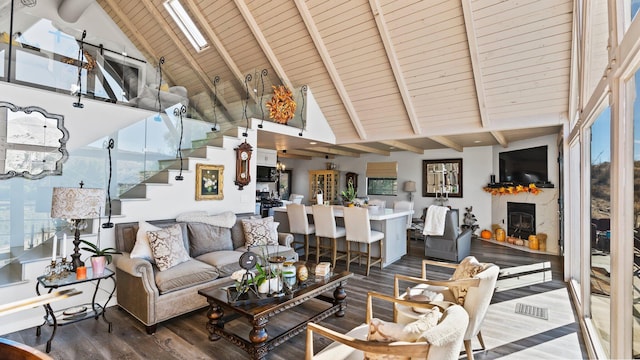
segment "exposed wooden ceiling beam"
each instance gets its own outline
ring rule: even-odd
[[[343,83],[317,28],[310,12],[304,0],[294,0],[300,14],[322,60],[342,101],[361,140],[367,140],[366,132]]]
[[[204,31],[219,55],[220,55],[227,66],[231,71],[235,78],[241,86],[242,90],[245,90],[244,80],[245,82],[245,74],[243,74],[212,28],[209,24],[209,21],[206,19],[197,5],[193,0],[183,0],[191,11],[190,11]],[[256,95],[253,91],[249,91],[249,95],[254,102],[254,103],[258,104],[258,100]]]
[[[290,149],[292,150],[287,150],[287,153],[292,153],[298,155],[313,157],[330,158],[334,158],[334,156],[332,155],[326,155],[328,154],[322,152],[305,150],[295,149]]]
[[[353,152],[342,150],[336,149],[329,147],[311,147],[306,149],[313,151],[343,156],[358,157],[360,156],[360,153]]]
[[[431,136],[430,139],[450,148],[455,150],[461,152],[463,151],[463,147],[459,144],[458,144],[451,140],[443,136]]]
[[[424,154],[424,149],[419,148],[399,141],[391,140],[388,140],[384,141],[380,141],[380,143],[393,147],[408,151],[410,151],[419,154]]]
[[[143,49],[142,50],[147,53],[150,58],[157,64],[161,56],[156,53],[153,48],[145,38],[141,34],[141,33],[133,23],[129,19],[126,14],[122,11],[120,7],[116,2],[116,0],[103,0],[117,16],[125,27],[132,35],[133,39],[137,41],[141,45]],[[173,80],[173,76],[167,70],[163,71],[164,74],[172,84],[178,84]],[[113,19],[115,23],[117,19]]]
[[[341,144],[339,146],[359,151],[367,152],[368,153],[372,153],[385,156],[390,156],[390,151],[383,150],[368,146],[364,145],[356,144]]]
[[[307,160],[311,160],[312,158],[311,156],[307,156],[294,154],[288,151],[285,153],[284,153],[280,151],[277,153],[277,157],[283,158],[298,159]]]
[[[509,147],[508,146],[508,142],[504,135],[499,131],[491,131],[491,133],[493,136],[498,142],[500,144],[505,148]]]
[[[390,35],[379,0],[368,0],[377,25],[378,31],[383,43],[386,52],[387,58],[390,64],[408,116],[415,134],[421,134],[422,132],[418,117],[412,102],[398,58],[393,44]]]
[[[477,99],[482,125],[484,128],[490,125],[489,116],[487,110],[486,100],[480,63],[479,52],[475,27],[473,19],[473,14],[471,0],[462,0],[463,15],[466,31],[472,69],[476,91]],[[508,144],[505,137],[500,133],[492,131],[491,133],[494,137],[503,147],[507,147]]]
[[[269,45],[264,35],[246,4],[243,0],[234,0],[237,7],[253,34],[256,40],[269,61],[276,74],[279,78],[288,88],[293,90],[293,86],[286,74],[276,55],[274,53],[272,49]]]

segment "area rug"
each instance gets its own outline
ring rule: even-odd
[[[520,303],[516,303],[515,313],[533,317],[545,320],[548,320],[548,308],[543,308],[531,305]]]

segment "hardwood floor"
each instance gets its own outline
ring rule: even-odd
[[[502,269],[548,262],[551,269],[529,271],[523,276],[504,280],[505,287],[495,293],[482,329],[487,350],[482,351],[478,342],[473,341],[475,359],[587,359],[580,329],[562,278],[562,262],[560,257],[529,253],[503,247],[474,239],[471,252],[481,261],[497,263]],[[247,359],[248,355],[225,340],[210,342],[205,327],[205,308],[160,324],[155,335],[147,335],[143,325],[116,307],[110,307],[106,315],[114,324],[112,334],[107,333],[107,326],[102,320],[82,322],[59,328],[52,345],[51,356],[56,359]],[[393,274],[398,273],[420,276],[420,265],[424,250],[422,241],[412,241],[409,255],[381,270],[377,267],[372,268],[369,278],[364,276],[365,266],[351,265],[355,275],[347,285],[348,310],[344,318],[330,317],[321,323],[343,333],[364,322],[366,292],[373,290],[388,294],[393,293]],[[269,359],[303,359],[305,350],[305,334],[302,333],[273,350]],[[311,301],[275,317],[268,326],[270,337],[282,331],[284,324],[295,321],[306,311],[322,306],[320,302]],[[35,327],[1,336],[43,350],[52,328],[43,328],[42,336],[36,337]],[[517,302],[549,309],[547,320],[514,313]],[[391,308],[378,307],[373,310],[377,317],[391,319]],[[225,325],[236,327],[238,332],[248,334],[250,327],[239,320]],[[446,279],[451,274],[429,268],[429,278]],[[317,351],[330,343],[325,338],[314,342]],[[528,285],[517,288],[519,280],[528,281]],[[344,268],[344,262],[338,262],[338,269]],[[467,357],[461,351],[461,359]]]

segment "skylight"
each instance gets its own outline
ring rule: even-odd
[[[184,8],[178,0],[168,0],[163,4],[173,19],[195,49],[199,52],[207,48],[208,44],[206,40]]]

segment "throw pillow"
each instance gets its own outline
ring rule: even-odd
[[[161,228],[150,224],[144,221],[140,221],[138,227],[138,231],[136,235],[136,241],[130,255],[131,258],[139,258],[144,259],[153,263],[155,262],[147,234],[148,231],[153,231],[160,230]]]
[[[414,342],[418,337],[413,334],[403,331],[405,325],[391,322],[387,322],[376,318],[372,318],[369,324],[369,330],[367,340],[372,341],[387,342],[389,343],[398,341],[409,342]],[[409,357],[365,352],[364,355],[364,360],[409,360]]]
[[[456,280],[473,278],[479,273],[483,271],[486,265],[480,263],[474,256],[468,256],[460,262],[450,280]],[[465,299],[468,292],[468,286],[451,286],[450,289],[456,301],[460,305],[464,305]]]
[[[189,260],[190,258],[184,245],[182,234],[182,230],[179,224],[176,224],[169,227],[154,231],[148,231],[147,235],[149,239],[152,251],[156,264],[161,272],[181,263]]]
[[[188,223],[187,227],[190,241],[189,245],[190,255],[194,258],[206,253],[223,250],[233,250],[233,246],[232,242],[230,229],[211,225],[203,223]]]
[[[416,295],[412,295],[411,299],[415,301],[426,302],[437,302],[444,301],[444,295],[441,293],[433,291],[426,289],[424,289],[420,294]],[[413,306],[412,310],[417,313],[426,313],[431,311],[431,309],[423,307],[417,307]],[[416,301],[415,298],[419,298]]]
[[[273,217],[265,217],[267,218],[255,219],[242,219],[245,241],[246,248],[258,246],[273,245],[278,245],[277,230],[277,226],[273,221]]]
[[[416,340],[426,331],[436,326],[439,322],[442,316],[439,307],[434,307],[428,310],[415,321],[404,326],[403,331],[416,336]]]

